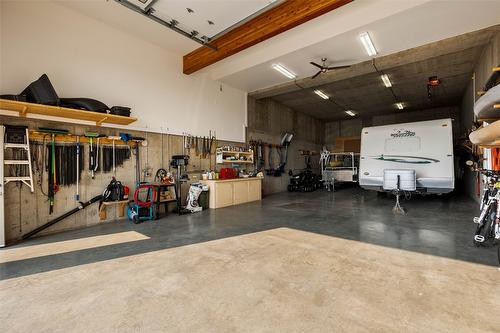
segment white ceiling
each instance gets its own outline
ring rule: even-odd
[[[154,15],[159,17],[166,21],[174,19],[180,23],[179,27],[189,32],[195,30],[199,32],[199,37],[205,35],[211,37],[217,34],[270,5],[275,5],[283,0],[268,0],[159,0],[152,6],[155,10]],[[199,44],[123,6],[112,0],[75,0],[57,2],[127,32],[158,45],[176,54],[183,55],[199,47]],[[149,0],[144,4],[138,0],[128,0],[133,4],[143,8],[151,1]],[[187,8],[193,9],[193,13],[188,13]],[[209,19],[214,25],[207,24]]]
[[[56,1],[60,4],[84,14],[97,20],[104,22],[113,27],[135,36],[151,43],[159,46],[164,49],[181,56],[201,46],[192,40],[181,35],[119,4],[113,0],[94,0],[90,1],[82,0],[75,0],[73,1]]]
[[[288,82],[288,80],[270,68],[272,64],[278,62],[290,68],[301,78],[312,75],[315,71],[308,61],[320,61],[320,57],[327,57],[331,65],[357,63],[369,59],[359,41],[358,36],[360,32],[369,31],[381,56],[437,41],[494,25],[500,24],[500,0],[357,0],[225,59],[202,70],[215,80],[221,81],[229,85],[249,92]],[[181,56],[199,47],[199,44],[110,0],[73,0],[60,3],[159,46]],[[201,33],[211,35],[235,23],[267,5],[271,0],[159,0],[155,6],[159,11],[167,13],[179,21],[190,25]],[[196,12],[189,15],[185,9],[189,6]],[[207,19],[213,20],[216,26],[208,26]]]
[[[168,21],[173,18],[189,31],[196,30],[202,35],[212,37],[217,34],[234,25],[249,16],[263,9],[274,1],[268,0],[188,0],[158,0],[154,5],[155,11],[155,15]],[[193,9],[192,13],[188,12],[187,8]],[[213,22],[213,26],[208,23],[209,20]]]
[[[330,65],[341,65],[357,63],[371,59],[366,53],[358,37],[361,32],[368,31],[379,53],[377,57],[390,54],[498,24],[500,23],[500,1],[479,1],[434,1],[428,2],[366,25],[360,25],[356,28],[320,42],[258,64],[219,78],[224,83],[249,92],[284,83],[290,81],[270,67],[276,62],[284,65],[298,75],[298,79],[311,76],[317,72],[316,68],[309,64],[310,60],[320,63],[322,57],[327,57]]]

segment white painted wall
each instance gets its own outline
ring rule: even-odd
[[[220,139],[244,142],[244,129],[246,121],[246,93],[223,84],[212,80],[205,74],[187,76],[182,73],[182,57],[60,4],[46,1],[1,1],[0,13],[1,48],[0,53],[0,93],[20,93],[30,82],[47,73],[60,97],[91,97],[102,101],[108,105],[122,105],[132,107],[132,115],[140,119],[131,125],[136,129],[158,132],[180,133],[188,132],[194,135],[208,135],[208,129],[215,130]]]

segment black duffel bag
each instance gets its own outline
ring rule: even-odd
[[[0,95],[0,99],[10,100],[14,101],[27,102],[27,96],[22,94],[18,95],[8,94],[4,95]]]
[[[68,108],[79,109],[96,112],[103,113],[107,113],[108,107],[107,105],[97,100],[89,98],[60,98],[60,106]]]

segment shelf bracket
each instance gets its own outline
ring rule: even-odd
[[[23,106],[22,108],[23,109],[19,111],[19,113],[20,117],[26,117],[28,108],[27,106]]]
[[[102,123],[108,119],[108,117],[105,117],[100,120],[96,121],[96,126],[101,126]]]

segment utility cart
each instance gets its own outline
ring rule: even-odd
[[[341,183],[344,182],[358,182],[359,164],[359,153],[351,152],[331,152],[324,150],[321,154],[320,163],[322,174],[322,179],[326,188],[329,190],[334,190],[334,186],[335,182]]]

